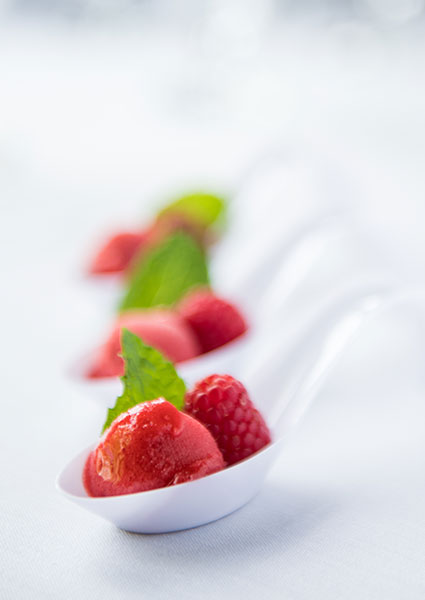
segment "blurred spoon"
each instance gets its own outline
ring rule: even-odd
[[[231,293],[226,297],[238,299],[248,320],[251,329],[241,337],[221,347],[180,364],[178,368],[183,378],[190,384],[205,374],[242,360],[248,345],[258,343],[257,337],[260,327],[264,328],[265,322],[273,322],[275,316],[305,277],[331,241],[346,234],[350,229],[348,222],[342,215],[333,214],[320,217],[302,224],[289,238],[271,239],[262,251],[255,247],[247,248],[245,268],[236,271],[231,284]],[[76,362],[70,371],[73,382],[79,384],[84,393],[88,393],[105,406],[111,406],[121,391],[121,380],[117,377],[87,379],[84,374],[92,357],[92,353],[88,353]]]

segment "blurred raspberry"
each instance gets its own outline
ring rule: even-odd
[[[213,292],[207,289],[201,289],[188,294],[180,304],[178,310],[180,314],[191,327],[197,336],[203,352],[207,352],[223,345],[241,335],[247,330],[246,322],[236,307],[232,304],[221,298],[215,296]]]

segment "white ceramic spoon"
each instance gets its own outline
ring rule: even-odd
[[[258,333],[263,327],[262,319],[272,322],[275,315],[305,277],[331,241],[348,233],[351,228],[343,216],[334,214],[320,217],[302,224],[289,238],[270,239],[260,253],[252,247],[247,250],[244,263],[250,265],[248,270],[241,269],[236,271],[231,287],[234,293],[228,297],[238,297],[250,324],[249,333],[217,349],[178,365],[179,372],[189,385],[204,375],[224,368],[241,358],[248,343],[255,345]],[[69,372],[74,384],[78,385],[83,392],[104,406],[109,407],[113,405],[117,396],[121,393],[122,384],[118,377],[94,379],[88,379],[83,375],[92,356],[92,352],[80,359]]]
[[[96,498],[88,497],[82,483],[83,466],[92,447],[83,451],[66,466],[57,479],[57,489],[71,501],[113,523],[121,529],[142,533],[160,533],[181,530],[205,524],[227,515],[246,504],[260,489],[267,474],[280,452],[290,433],[308,407],[315,393],[344,347],[368,315],[395,302],[419,299],[423,304],[425,297],[424,290],[404,292],[392,289],[379,288],[366,291],[355,291],[334,304],[318,317],[314,325],[293,348],[285,353],[281,362],[282,354],[270,353],[277,358],[271,363],[258,365],[258,374],[250,371],[249,377],[251,384],[248,388],[257,404],[263,406],[262,411],[271,428],[273,442],[250,458],[214,474],[192,482],[140,493],[119,496]],[[260,402],[260,394],[266,394],[276,400],[270,404]]]

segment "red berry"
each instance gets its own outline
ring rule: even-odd
[[[241,335],[248,329],[244,319],[236,307],[223,299],[216,296],[209,289],[201,289],[193,292],[184,298],[179,307],[179,312],[191,327],[197,336],[203,352],[207,352],[223,345]]]
[[[186,394],[185,405],[185,411],[205,425],[215,439],[227,464],[231,465],[247,457],[261,449],[270,442],[271,438],[269,430],[263,418],[250,399],[247,391],[243,384],[229,375],[219,375],[215,374],[205,378],[197,383],[192,390]]]

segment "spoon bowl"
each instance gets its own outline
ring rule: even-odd
[[[93,446],[86,449],[78,455],[66,466],[57,479],[56,488],[67,498],[74,503],[113,523],[119,528],[127,531],[147,534],[171,532],[196,527],[219,519],[235,511],[250,501],[260,490],[267,474],[278,456],[282,445],[274,442],[244,461],[213,474],[193,481],[159,489],[126,495],[94,498],[87,495],[82,482],[82,473],[85,462]]]

